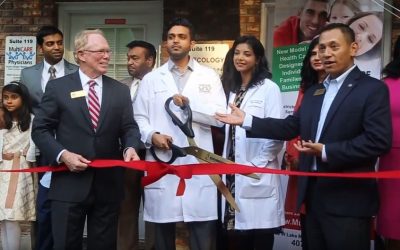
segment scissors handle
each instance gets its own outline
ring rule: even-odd
[[[152,155],[156,161],[162,162],[167,164],[171,164],[179,157],[183,157],[187,156],[187,155],[186,151],[182,148],[177,146],[174,144],[170,144],[170,149],[171,147],[172,154],[171,158],[167,161],[165,161],[159,158],[156,153],[153,145],[149,150]]]
[[[184,123],[172,112],[170,108],[170,104],[174,97],[170,97],[166,100],[165,105],[165,109],[170,116],[174,124],[179,127],[182,131],[187,137],[194,138],[194,132],[192,126],[192,111],[189,105],[185,104],[184,105],[180,107],[187,115],[187,119]]]

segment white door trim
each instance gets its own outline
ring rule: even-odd
[[[133,15],[137,14],[144,15],[148,14],[160,16],[163,21],[163,0],[155,0],[153,1],[131,1],[127,2],[123,1],[109,2],[57,2],[58,8],[58,27],[64,33],[64,44],[65,50],[69,50],[69,48],[73,48],[73,44],[70,44],[70,39],[65,39],[71,37],[71,16],[78,14],[86,14],[91,15],[95,14],[99,15],[104,14],[104,15],[112,13],[114,15]],[[159,39],[147,39],[156,46],[161,43],[162,36],[160,33]],[[161,32],[163,23],[161,21],[159,29]],[[65,51],[68,53],[72,53],[72,51]]]

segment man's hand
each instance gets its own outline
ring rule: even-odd
[[[140,159],[134,148],[130,147],[126,149],[124,153],[124,160],[125,162],[132,161],[140,160]]]
[[[172,144],[173,140],[171,136],[166,135],[157,133],[154,133],[152,136],[152,144],[156,147],[160,149],[162,149],[166,150],[170,149],[170,144]]]
[[[91,161],[88,160],[82,156],[65,150],[62,154],[60,158],[61,162],[62,162],[68,167],[71,172],[80,172],[86,170],[86,169]]]
[[[320,157],[321,157],[322,153],[323,145],[325,144],[318,143],[314,143],[310,140],[307,142],[303,140],[296,142],[298,143],[294,143],[294,147],[300,152],[313,155]]]
[[[245,112],[238,108],[234,105],[233,104],[229,104],[229,105],[231,109],[231,114],[215,113],[214,118],[215,116],[215,119],[224,123],[230,124],[233,125],[242,125],[245,117]]]
[[[174,96],[173,94],[173,100],[174,104],[181,107],[185,105],[189,104],[189,100],[188,98],[184,96],[179,94],[175,94]]]

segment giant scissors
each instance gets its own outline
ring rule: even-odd
[[[197,158],[200,162],[207,163],[235,163],[218,155],[198,147],[194,139],[195,135],[192,126],[192,110],[188,104],[184,104],[180,107],[186,120],[187,121],[183,121],[170,109],[170,104],[174,97],[171,97],[166,100],[164,107],[167,112],[171,118],[174,124],[180,128],[183,133],[187,136],[189,146],[185,147],[180,147],[172,143],[169,145],[172,152],[171,158],[168,160],[163,160],[158,157],[153,146],[150,148],[150,152],[156,161],[162,162],[167,164],[171,164],[179,157],[184,157],[188,155],[191,155]],[[227,201],[235,210],[240,211],[232,195],[228,189],[223,182],[219,175],[209,175],[209,176],[223,196],[224,196]],[[247,176],[252,178],[259,179],[259,177],[255,174],[248,174]]]

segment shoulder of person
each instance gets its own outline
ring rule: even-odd
[[[169,64],[165,63],[159,67],[154,69],[145,75],[142,80],[141,83],[144,81],[152,80],[153,79],[157,79],[158,81],[158,78],[163,76],[164,75],[169,72],[168,65]]]
[[[265,78],[260,85],[263,86],[270,88],[275,88],[279,89],[279,86],[273,81],[271,79]]]
[[[129,77],[125,78],[118,81],[124,84],[127,85],[131,83],[132,83],[133,79],[133,77]]]
[[[365,73],[361,71],[358,73],[360,74],[358,80],[362,85],[364,87],[371,86],[372,88],[383,87],[385,86],[385,83],[383,81],[370,76]]]
[[[41,69],[39,68],[43,67],[43,61],[41,62],[36,64],[28,67],[26,67],[21,70],[21,74],[29,71]]]
[[[67,67],[74,69],[78,69],[79,67],[79,66],[66,60],[65,58],[64,61],[64,65]]]
[[[193,60],[193,65],[194,69],[192,70],[197,71],[201,71],[207,74],[214,75],[214,76],[216,75],[218,76],[217,72],[212,68],[203,64],[198,63],[196,60]]]

